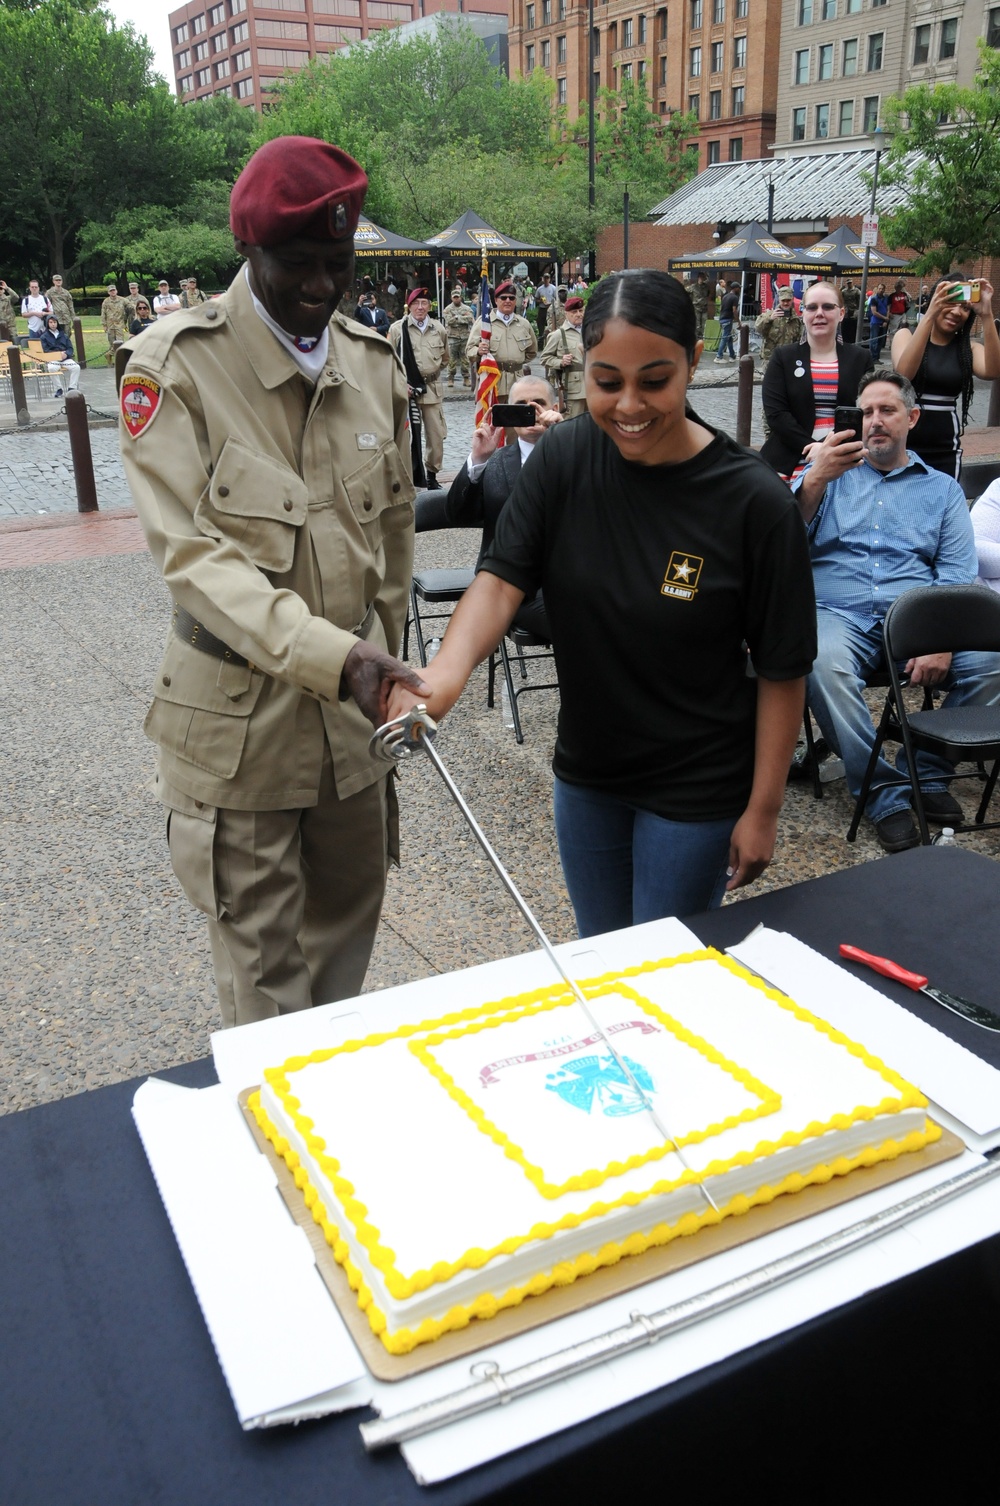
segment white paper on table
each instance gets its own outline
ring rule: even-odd
[[[944,1111],[950,1124],[973,1149],[983,1151],[1000,1144],[1000,1072],[964,1047],[900,1007],[877,990],[787,933],[760,927],[729,951],[730,955],[890,1065]]]
[[[221,1085],[196,1091],[150,1078],[135,1094],[132,1112],[243,1428],[318,1416],[367,1403],[372,1387],[364,1365],[316,1269],[308,1241],[291,1218],[279,1192],[273,1169],[259,1150],[242,1116]]]

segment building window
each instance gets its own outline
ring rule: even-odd
[[[176,56],[176,67],[180,70],[190,67],[191,61],[191,54],[190,49],[186,49]]]
[[[621,24],[621,44],[622,48],[629,48],[633,46],[633,18],[625,18]]]
[[[526,72],[529,74],[534,71],[535,65],[535,48],[533,44],[529,44],[526,48],[525,54],[526,68]]]
[[[568,101],[567,80],[565,76],[557,78],[557,105],[561,106],[565,106]]]
[[[258,61],[262,64],[286,69],[305,67],[309,62],[309,53],[303,50],[258,48]]]
[[[229,0],[230,15],[235,16],[245,12],[247,8],[247,0]]]
[[[854,100],[840,102],[839,108],[838,131],[839,136],[849,136],[853,134]]]
[[[359,0],[314,0],[313,9],[315,13],[330,14],[360,18],[360,5]]]
[[[647,18],[645,14],[641,14],[638,19],[638,40],[639,44],[645,44],[647,41],[647,34],[648,30],[647,23]]]
[[[250,51],[243,51],[235,55],[234,62],[234,68],[238,72],[249,70],[251,66],[251,55]]]
[[[818,50],[818,81],[830,81],[833,76],[833,44],[822,44]]]
[[[707,165],[713,165],[721,162],[721,143],[718,141],[709,141],[707,144]]]
[[[236,87],[236,94],[239,99],[253,98],[253,78],[247,78],[237,82]]]
[[[862,0],[846,0],[846,14],[857,14],[862,12]]]
[[[690,0],[690,25],[691,29],[700,29],[703,22],[703,5],[702,0]]]
[[[877,33],[869,36],[867,51],[867,72],[880,71],[882,67],[884,37],[884,33]]]
[[[747,38],[745,34],[734,38],[734,47],[733,66],[737,69],[741,69],[746,67],[747,57]]]
[[[244,21],[231,29],[231,38],[234,45],[248,40],[249,36],[249,29],[248,22]]]
[[[931,32],[931,24],[924,24],[916,27],[914,32],[913,65],[926,64],[929,59]]]
[[[191,22],[191,27],[192,35],[197,35],[205,32],[207,24],[205,15],[202,15],[194,18]]]
[[[986,41],[988,46],[992,48],[1000,48],[1000,8],[991,8],[987,14],[987,26]]]
[[[729,160],[732,162],[738,162],[743,160],[743,137],[737,137],[731,139],[729,143]]]
[[[714,25],[723,24],[725,20],[725,0],[713,0],[712,11],[712,19]]]
[[[275,38],[283,40],[308,40],[308,28],[305,22],[296,22],[274,21],[255,19],[254,31],[256,36],[261,37]]]
[[[318,23],[315,26],[315,38],[317,42],[328,43],[334,45],[348,45],[361,38],[362,34],[361,28],[341,25],[326,25]]]
[[[222,79],[230,76],[230,60],[226,58],[215,63],[215,73],[217,79]]]
[[[821,16],[824,21],[831,20],[835,20],[837,15],[837,0],[822,0]]]
[[[566,17],[566,0],[558,0],[557,10],[558,21],[565,21]]]
[[[735,13],[736,19],[746,18],[748,14],[748,0],[735,0]]]
[[[800,141],[805,139],[806,125],[806,112],[803,106],[792,111],[792,141]]]
[[[712,75],[722,72],[724,64],[724,46],[723,42],[720,41],[711,43],[711,52],[710,56],[711,70]]]
[[[953,17],[942,22],[939,55],[939,60],[947,60],[955,57],[957,48],[958,19]]]
[[[709,93],[709,120],[718,120],[722,118],[722,93],[718,90],[714,90]]]
[[[667,40],[668,17],[668,13],[665,8],[661,8],[658,12],[658,34],[660,40]]]
[[[842,76],[847,77],[856,75],[858,59],[858,38],[845,40],[843,44],[842,61]]]
[[[224,32],[213,37],[213,48],[215,52],[222,52],[226,50],[229,44],[228,39]]]
[[[666,87],[667,83],[667,59],[666,55],[661,55],[659,59],[659,87]]]
[[[174,34],[175,44],[178,45],[186,42],[189,38],[188,26],[185,23],[175,28]]]
[[[640,59],[637,64],[637,76],[639,80],[645,80],[647,73],[647,61],[644,59]]]
[[[693,47],[689,49],[689,76],[694,77],[700,77],[702,72],[702,49],[699,47]]]
[[[193,92],[193,78],[189,75],[178,79],[178,87],[181,93],[188,93]]]
[[[557,44],[557,64],[561,64],[565,65],[567,62],[567,39],[565,35],[557,36],[556,42]]]
[[[527,4],[525,11],[525,26],[527,30],[535,29],[535,4]]]
[[[815,135],[817,139],[826,139],[829,135],[829,122],[830,108],[829,103],[816,105],[815,114]]]
[[[544,39],[541,43],[541,66],[548,69],[551,65],[551,43],[549,39]]]
[[[541,25],[544,26],[551,24],[552,19],[551,4],[551,0],[542,0],[541,19]]]
[[[209,20],[212,27],[219,26],[223,24],[225,20],[225,6],[220,4],[212,8],[209,13]]]
[[[809,83],[809,60],[810,54],[809,49],[801,49],[796,51],[794,55],[793,84],[802,85]]]
[[[888,0],[871,0],[872,8],[877,8],[882,6],[886,4]]]
[[[198,87],[204,87],[211,83],[211,72],[210,67],[197,71],[195,76]]]
[[[692,115],[698,120],[700,117],[700,95],[689,95],[688,102],[688,113]]]
[[[733,88],[732,91],[731,114],[734,116],[742,116],[745,109],[745,87],[741,85]]]
[[[798,7],[798,24],[802,26],[811,24],[813,19],[813,0],[799,0]]]
[[[865,98],[863,106],[863,124],[862,129],[865,134],[872,134],[878,127],[878,118],[879,96]]]
[[[196,45],[194,49],[194,56],[197,61],[203,61],[207,59],[209,52],[209,45],[207,41]]]
[[[621,79],[622,83],[631,82],[633,75],[633,66],[631,62],[621,65]]]

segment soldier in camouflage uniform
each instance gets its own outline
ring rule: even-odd
[[[107,286],[107,296],[101,306],[101,323],[108,341],[109,349],[106,356],[107,364],[113,364],[115,347],[124,341],[128,324],[128,313],[125,301],[119,296],[117,288],[113,283]]]
[[[465,349],[475,318],[474,311],[463,302],[461,289],[456,286],[452,291],[450,305],[444,310],[444,322],[448,339],[448,386],[453,387],[456,368],[461,368],[464,387],[469,387],[471,383],[470,367],[465,356]]]
[[[557,297],[552,306],[551,311],[552,329],[557,330],[564,324],[566,316],[566,305],[568,294],[568,288],[564,285],[560,285],[557,291]]]
[[[694,279],[688,282],[686,290],[694,308],[696,323],[696,339],[703,340],[707,315],[709,291],[706,271],[702,270],[696,273]]]
[[[20,301],[14,290],[9,287],[4,280],[0,278],[0,338],[13,342],[16,337],[16,320],[17,308]]]
[[[189,277],[180,295],[181,309],[187,309],[194,308],[208,301],[205,294],[198,288],[196,277]]]
[[[781,287],[778,294],[778,304],[760,315],[755,322],[755,326],[762,336],[762,367],[766,367],[772,353],[779,346],[801,342],[803,330],[802,320],[796,312],[793,293],[790,287]]]
[[[136,313],[137,301],[140,296],[139,283],[130,281],[128,285],[128,295],[124,300],[127,313],[127,327],[130,328],[132,321],[137,317]]]
[[[52,285],[46,292],[59,326],[60,332],[70,334],[75,317],[75,309],[71,293],[63,285],[63,277],[58,274],[53,274]]]

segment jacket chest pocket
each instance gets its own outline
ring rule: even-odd
[[[291,569],[300,530],[307,516],[308,489],[304,481],[284,463],[254,451],[234,438],[224,445],[209,484],[196,506],[195,521],[206,533],[235,543],[259,569],[280,575]]]
[[[412,515],[411,502],[414,495],[412,483],[394,444],[388,444],[361,467],[345,478],[343,483],[355,517],[364,527],[377,522],[379,526],[376,537],[380,537],[383,526],[398,519],[405,523]]]

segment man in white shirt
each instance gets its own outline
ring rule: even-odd
[[[32,279],[29,284],[29,293],[22,299],[21,314],[28,320],[28,332],[30,337],[40,340],[45,326],[45,319],[53,310],[47,297],[41,293],[38,280]]]
[[[153,301],[153,312],[159,320],[181,310],[180,298],[170,292],[169,284],[166,279],[161,279],[158,285],[158,292]]]

